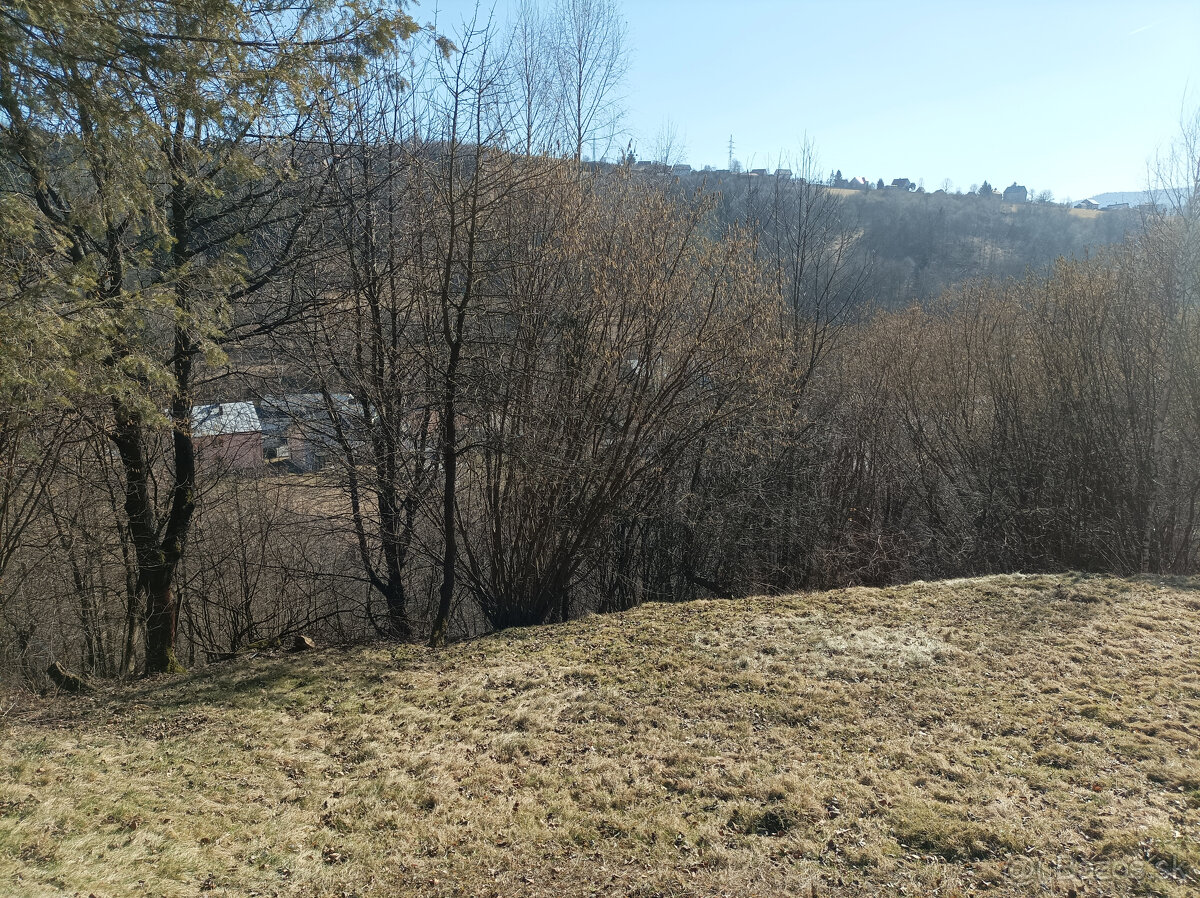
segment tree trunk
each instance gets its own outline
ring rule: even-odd
[[[455,516],[457,463],[457,432],[456,428],[457,392],[457,368],[460,355],[461,340],[455,340],[450,347],[442,414],[442,460],[444,472],[442,523],[444,546],[439,606],[431,632],[430,646],[439,646],[445,643],[449,618],[454,591],[457,560],[457,536]],[[461,333],[461,314],[459,329]]]
[[[395,485],[397,465],[394,460],[395,447],[388,446],[389,458],[387,467],[380,477],[379,502],[381,544],[386,571],[383,587],[388,619],[388,635],[403,642],[412,639],[412,631],[407,612],[407,597],[403,579],[408,547],[411,537],[411,516],[405,517],[398,504]]]
[[[127,452],[117,440],[127,475],[127,507],[136,553],[139,589],[144,598],[146,613],[146,675],[183,672],[175,653],[179,611],[178,599],[173,589],[173,577],[182,557],[195,506],[196,469],[194,444],[191,433],[191,400],[190,379],[194,358],[200,351],[186,327],[178,324],[174,330],[172,372],[174,380],[170,411],[172,427],[173,477],[167,516],[161,527],[161,541],[148,481],[145,446],[148,436],[139,419],[133,419],[137,426],[130,428],[128,438],[135,447],[128,453],[132,466],[126,462]],[[183,270],[189,260],[191,195],[183,180],[176,181],[171,194],[170,221],[174,242],[171,249],[177,270]],[[191,312],[191,297],[186,281],[180,280],[174,288],[176,310]],[[181,138],[183,117],[177,127],[171,157],[177,172],[182,168]],[[135,489],[129,488],[137,479],[139,483]]]
[[[136,592],[146,616],[145,641],[145,671],[147,675],[182,671],[174,653],[178,619],[178,603],[172,587],[175,570],[182,555],[194,508],[195,468],[194,449],[190,433],[190,407],[186,398],[177,394],[172,401],[174,464],[172,498],[160,539],[158,521],[153,502],[146,449],[148,434],[138,413],[130,411],[118,403],[114,404],[116,424],[112,438],[118,449],[125,475],[125,508],[137,571]]]
[[[184,671],[176,657],[175,648],[178,620],[178,607],[176,597],[169,580],[164,583],[160,575],[156,575],[155,582],[145,590],[147,617],[146,627],[145,668],[147,675],[162,673],[175,673]]]

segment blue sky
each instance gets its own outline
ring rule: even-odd
[[[735,155],[748,167],[773,167],[783,153],[795,155],[807,135],[814,145],[822,172],[840,168],[845,176],[922,179],[929,190],[949,179],[961,190],[986,179],[1000,188],[1016,180],[1034,190],[1051,189],[1059,199],[1145,187],[1148,161],[1177,134],[1181,114],[1200,108],[1200,2],[969,2],[894,2],[855,0],[841,2],[624,0],[633,58],[626,87],[626,128],[635,143],[648,149],[666,119],[675,124],[691,165],[725,167],[730,134],[736,143]],[[468,0],[439,0],[441,22],[474,5]],[[436,0],[426,0],[415,13],[423,21],[431,17]],[[494,0],[497,18],[505,18],[511,0]]]

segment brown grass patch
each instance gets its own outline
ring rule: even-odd
[[[1190,581],[1011,576],[730,602],[658,606],[541,629],[504,633],[437,652],[410,647],[378,647],[269,658],[13,712],[0,730],[0,895],[213,896],[592,896],[826,895],[1091,894],[1190,896],[1200,891],[1200,585]]]

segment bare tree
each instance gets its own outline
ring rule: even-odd
[[[841,199],[818,182],[818,165],[812,145],[807,143],[794,163],[797,179],[753,179],[746,193],[744,215],[756,239],[757,255],[782,311],[778,321],[782,346],[778,419],[769,431],[774,451],[770,488],[772,516],[755,529],[766,542],[762,549],[772,571],[767,583],[774,588],[794,587],[808,578],[819,514],[817,493],[810,487],[817,459],[812,451],[822,427],[830,418],[829,395],[810,396],[814,381],[863,310],[870,281],[870,259],[860,250],[858,234]]]
[[[557,72],[559,126],[563,129],[567,147],[577,162],[582,158],[585,148],[591,146],[593,159],[604,158],[615,139],[623,113],[621,87],[628,68],[627,27],[614,0],[556,0],[552,14]]]
[[[549,143],[554,136],[557,112],[554,78],[556,66],[553,56],[553,38],[541,6],[534,0],[521,0],[510,32],[507,63],[515,112],[513,134],[522,153],[527,156],[550,150]]]
[[[436,350],[431,344],[437,401],[438,450],[442,477],[440,525],[442,537],[441,578],[437,608],[431,628],[430,643],[444,643],[455,599],[459,558],[458,520],[459,461],[463,448],[460,427],[464,422],[464,397],[469,387],[472,343],[478,338],[472,331],[479,316],[485,312],[489,295],[489,273],[497,265],[495,233],[523,192],[536,188],[542,164],[533,160],[523,161],[504,152],[509,124],[504,96],[504,69],[491,55],[491,34],[470,25],[461,40],[461,53],[438,68],[438,118],[434,124],[438,150],[431,162],[425,195],[431,220],[438,223],[424,245],[418,266],[430,277]]]
[[[749,394],[743,384],[754,375],[746,356],[760,346],[773,310],[739,241],[713,242],[702,236],[709,208],[677,206],[659,185],[643,184],[625,170],[579,183],[573,177],[514,222],[511,253],[520,262],[503,271],[504,313],[489,319],[493,328],[479,450],[471,458],[480,468],[473,495],[464,496],[464,547],[469,587],[494,628],[568,618],[587,601],[571,600],[572,593],[587,582],[618,519],[636,516],[673,478],[691,446],[745,412]]]
[[[385,604],[379,631],[406,641],[414,635],[407,583],[419,511],[434,485],[433,434],[436,419],[427,349],[433,320],[423,271],[418,270],[421,240],[436,219],[419,220],[428,210],[426,177],[438,151],[421,142],[422,126],[416,107],[428,100],[419,79],[401,79],[401,70],[381,61],[363,81],[346,85],[339,104],[323,119],[325,151],[329,156],[328,210],[322,222],[326,251],[304,265],[295,289],[309,293],[316,313],[291,335],[300,339],[294,355],[298,368],[307,373],[313,394],[282,400],[280,409],[311,443],[332,450],[348,494],[348,517],[368,584]],[[368,617],[377,621],[371,602],[367,605]]]
[[[652,161],[668,166],[682,162],[686,154],[687,148],[681,137],[678,125],[675,121],[668,117],[663,120],[656,134],[651,147]]]

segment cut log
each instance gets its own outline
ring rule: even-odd
[[[300,652],[312,650],[316,648],[315,642],[309,637],[302,635],[296,635],[293,641],[292,652]]]
[[[90,687],[84,679],[66,669],[61,663],[56,661],[47,670],[47,674],[59,689],[65,692],[76,694],[88,691]]]

